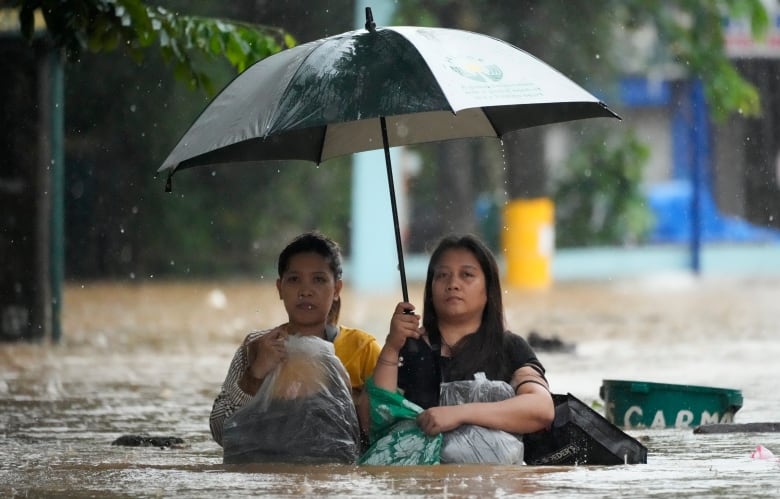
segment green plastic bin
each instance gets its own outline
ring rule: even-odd
[[[657,383],[644,381],[620,380],[603,380],[599,393],[605,404],[606,419],[618,427],[626,429],[647,428],[693,428],[703,424],[731,423],[734,419],[734,415],[743,405],[742,391],[735,389],[700,386]]]

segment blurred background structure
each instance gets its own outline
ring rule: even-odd
[[[523,130],[504,141],[468,140],[399,149],[397,190],[403,197],[408,277],[423,279],[427,248],[448,231],[477,232],[490,244],[505,268],[507,285],[543,289],[561,280],[630,278],[641,273],[680,272],[707,274],[726,272],[780,273],[780,146],[777,66],[780,59],[780,10],[774,1],[680,3],[630,0],[579,3],[518,1],[482,3],[463,1],[397,0],[386,14],[388,24],[435,25],[493,34],[539,56],[600,97],[623,117],[623,122],[570,123]],[[20,1],[0,13],[0,134],[0,260],[0,340],[58,338],[61,281],[181,279],[275,279],[275,258],[288,239],[303,230],[317,228],[342,242],[348,261],[346,279],[364,291],[396,285],[385,276],[397,276],[393,245],[380,243],[373,231],[384,231],[366,207],[373,196],[357,196],[366,186],[355,176],[364,158],[337,158],[317,167],[309,164],[250,169],[240,166],[192,171],[178,176],[174,194],[164,194],[164,180],[153,174],[164,157],[211,97],[248,63],[291,45],[362,27],[361,8],[371,2],[344,0],[197,2],[80,0],[83,5],[108,9],[86,23],[90,35],[68,38],[61,28],[39,17],[33,37],[19,21],[19,10],[34,2]],[[170,16],[154,11],[167,32],[144,28],[135,15],[143,5],[165,7]],[[385,182],[383,168],[377,168],[377,178]]]

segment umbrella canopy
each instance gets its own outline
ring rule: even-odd
[[[188,129],[158,171],[168,173],[168,189],[171,175],[178,170],[201,165],[297,159],[319,163],[337,156],[384,148],[404,297],[407,292],[389,151],[390,147],[470,137],[501,137],[509,131],[535,126],[596,117],[619,118],[605,104],[558,71],[532,55],[497,38],[455,29],[412,27],[375,28],[368,8],[366,28],[314,41],[277,53],[251,66],[226,86]]]

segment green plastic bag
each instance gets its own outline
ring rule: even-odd
[[[371,446],[360,458],[359,465],[430,465],[439,464],[443,435],[428,436],[417,425],[416,418],[424,409],[404,398],[401,394],[388,391],[374,385],[373,378],[368,378],[366,385],[370,401],[370,410],[371,426],[369,435]]]

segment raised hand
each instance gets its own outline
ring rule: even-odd
[[[390,328],[388,335],[385,341],[385,349],[389,349],[396,353],[400,351],[408,338],[419,339],[423,333],[420,329],[420,316],[413,313],[415,307],[411,303],[405,302],[400,302],[397,306],[391,319]]]
[[[255,378],[261,380],[265,378],[274,368],[286,359],[287,355],[285,344],[287,333],[283,326],[280,326],[261,336],[248,344],[247,349],[248,371]]]

